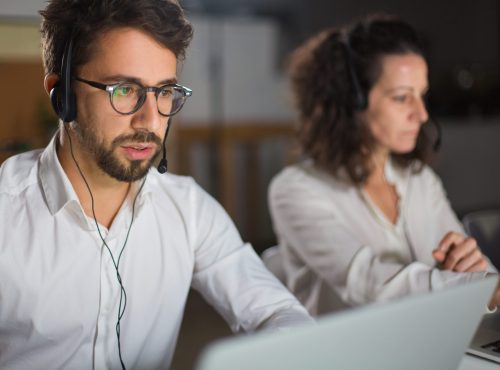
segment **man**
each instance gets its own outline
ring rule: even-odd
[[[159,157],[171,117],[179,110],[192,91],[176,83],[177,61],[182,58],[193,31],[175,0],[52,0],[41,14],[43,19],[41,28],[46,89],[60,118],[60,129],[45,150],[25,153],[7,160],[0,170],[0,368],[17,369],[164,369],[169,367],[178,333],[189,288],[194,287],[221,313],[234,331],[264,328],[277,329],[313,321],[304,309],[265,268],[250,246],[242,242],[234,226],[222,208],[189,178],[159,173],[152,165]]]

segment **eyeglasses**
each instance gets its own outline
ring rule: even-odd
[[[149,92],[154,92],[156,98],[158,111],[161,115],[167,117],[172,116],[179,112],[183,106],[187,98],[192,95],[192,90],[179,84],[172,83],[157,87],[153,86],[145,87],[137,83],[131,82],[122,82],[110,85],[106,85],[98,82],[88,80],[78,77],[74,77],[75,80],[82,82],[91,86],[108,92],[111,104],[114,110],[119,113],[125,115],[129,115],[138,111],[143,105],[146,100],[146,94]]]

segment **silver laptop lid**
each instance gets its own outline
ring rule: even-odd
[[[196,370],[307,370],[348,369],[355,370],[377,369],[392,370],[453,369],[457,368],[485,310],[486,305],[497,283],[496,278],[489,278],[484,280],[432,293],[413,296],[394,302],[374,305],[326,316],[318,320],[318,324],[294,329],[284,332],[266,332],[222,340],[208,347],[202,355]]]

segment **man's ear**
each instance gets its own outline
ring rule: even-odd
[[[50,73],[46,75],[44,79],[44,87],[47,93],[50,95],[50,91],[52,90],[59,80],[59,76],[57,74],[53,73]]]

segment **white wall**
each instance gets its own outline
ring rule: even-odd
[[[180,81],[194,90],[193,95],[183,109],[182,116],[186,122],[237,124],[242,121],[289,121],[293,119],[293,113],[288,101],[286,78],[276,69],[277,57],[278,27],[273,21],[266,19],[239,17],[199,17],[191,17],[195,32],[193,40],[187,52],[187,57],[180,74]]]
[[[44,8],[46,4],[46,0],[0,0],[0,16],[14,17],[33,18],[37,18],[39,10]]]

